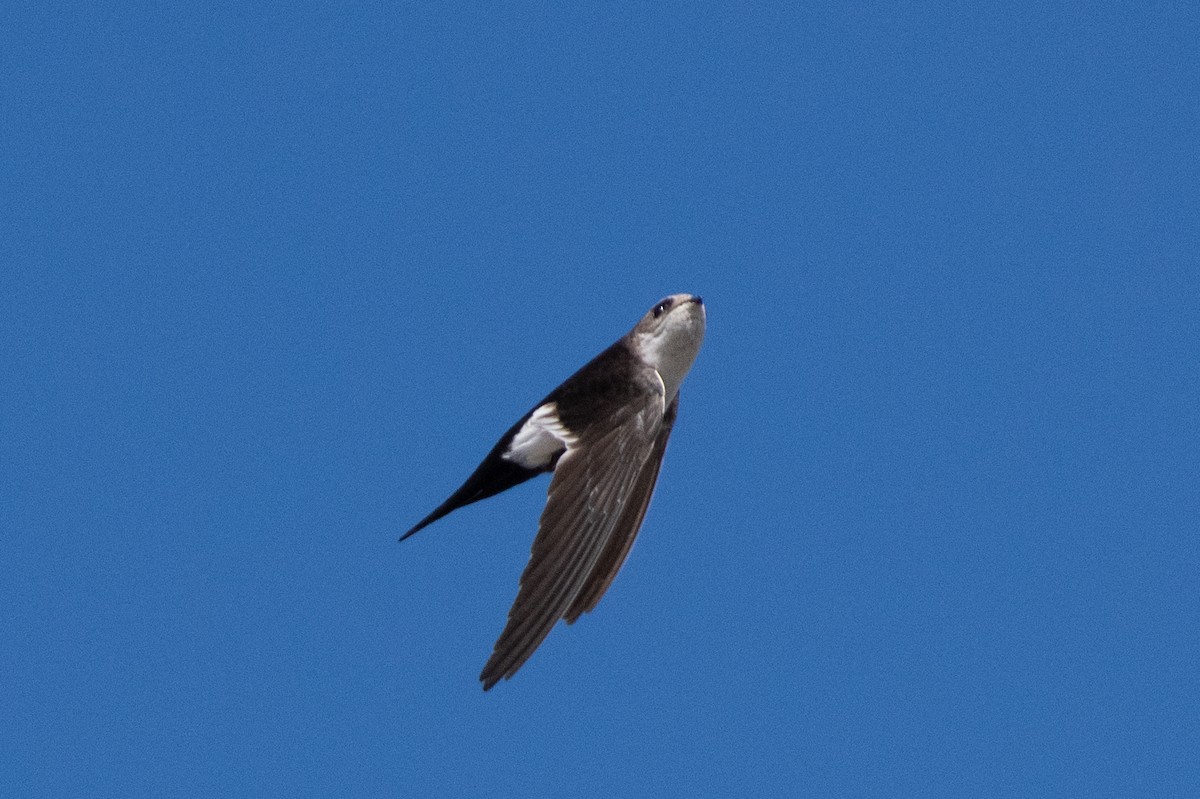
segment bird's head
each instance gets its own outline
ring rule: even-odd
[[[636,354],[660,373],[666,389],[666,401],[670,403],[699,351],[705,333],[706,313],[701,297],[688,294],[675,294],[662,299],[642,318],[629,334],[628,339]]]

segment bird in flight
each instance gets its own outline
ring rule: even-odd
[[[594,609],[620,569],[636,537],[650,501],[679,404],[679,389],[699,350],[705,333],[706,313],[700,296],[676,294],[659,301],[628,333],[573,374],[512,426],[459,489],[401,537],[401,541],[456,509],[494,495],[547,471],[553,473],[536,537],[505,626],[480,677],[485,691],[516,673],[561,618],[570,623]]]

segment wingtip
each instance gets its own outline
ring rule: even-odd
[[[502,660],[494,651],[479,675],[479,679],[485,692],[490,690],[502,681],[510,679],[517,669],[506,668]]]
[[[416,533],[448,514],[450,511],[443,505],[436,509],[401,536],[398,540],[402,542]]]

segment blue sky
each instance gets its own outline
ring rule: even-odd
[[[1200,14],[1194,4],[760,4],[512,4],[54,5],[0,11],[0,204],[0,527],[5,531],[0,784],[10,796],[1194,796],[1200,794],[1199,365]],[[455,489],[508,426],[573,370],[625,332],[663,294],[687,291],[705,296],[709,336],[687,383],[658,491],[631,559],[595,613],[554,631],[516,678],[484,694],[476,678],[503,624],[545,498],[545,478],[456,513],[401,545],[395,538]]]

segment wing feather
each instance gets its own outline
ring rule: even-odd
[[[637,536],[652,498],[670,434],[678,411],[679,397],[678,392],[666,413],[652,450],[641,470],[631,490],[630,496],[604,550],[580,591],[564,615],[566,621],[571,625],[583,614],[593,610],[612,583],[627,557]]]
[[[654,449],[662,421],[662,393],[647,393],[643,402],[585,435],[558,460],[528,564],[521,578],[519,593],[510,611],[508,621],[480,678],[486,689],[515,673],[569,608],[593,572],[631,501],[641,501],[630,495]]]

